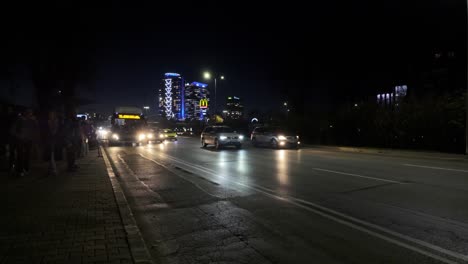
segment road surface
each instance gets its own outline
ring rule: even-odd
[[[157,263],[463,263],[468,262],[468,167],[467,161],[430,158],[406,158],[332,151],[309,148],[297,150],[277,150],[266,148],[254,148],[245,143],[242,150],[226,149],[218,151],[211,148],[203,149],[196,138],[180,138],[178,142],[141,146],[123,146],[107,147],[106,152],[118,177],[150,253]]]

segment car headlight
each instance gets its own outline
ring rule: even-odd
[[[98,130],[98,133],[102,136],[106,136],[109,132],[110,131],[104,130]]]
[[[285,136],[281,135],[277,137],[279,138],[277,139],[282,140],[286,140],[287,138]]]
[[[242,136],[241,134],[239,137],[240,140],[243,140],[244,138],[243,134]]]
[[[164,138],[165,137],[164,134],[160,134],[159,136],[160,138]]]
[[[178,137],[177,133],[175,136],[176,137]]]
[[[153,134],[149,134],[148,133],[147,138],[152,139],[153,138]]]
[[[117,134],[113,134],[112,137],[114,140],[119,140],[119,136]]]
[[[140,134],[138,137],[139,140],[144,140],[146,137],[146,135],[144,134]]]
[[[220,136],[219,139],[221,140],[225,140],[228,138],[225,136]]]
[[[299,139],[299,136],[296,136],[297,139]]]

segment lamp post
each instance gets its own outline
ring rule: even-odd
[[[214,81],[215,95],[214,112],[216,115],[217,107],[217,77],[218,79],[217,75],[214,75]],[[211,80],[211,73],[209,72],[205,72],[204,74],[204,78],[207,80]],[[225,77],[222,75],[221,75],[218,77],[222,80],[224,80]]]
[[[144,111],[145,110],[146,114],[147,116],[150,108],[149,106],[148,106],[143,106]]]

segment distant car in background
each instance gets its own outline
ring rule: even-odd
[[[258,127],[253,130],[251,137],[251,142],[254,147],[263,146],[268,146],[274,148],[284,148],[286,147],[299,148],[300,144],[299,136],[297,134],[286,128],[276,127]]]
[[[159,131],[159,139],[161,139],[167,141],[177,141],[177,134],[174,130],[168,129],[163,129]]]
[[[190,127],[186,128],[188,127],[177,127],[173,129],[175,130],[174,131],[178,134],[176,135],[183,136],[192,136],[193,134],[192,128]]]

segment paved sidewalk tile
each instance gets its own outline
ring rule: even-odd
[[[91,151],[87,157],[78,160],[79,170],[70,174],[64,171],[64,162],[59,162],[60,170],[59,175],[51,177],[44,177],[48,165],[44,163],[37,164],[32,168],[33,174],[21,178],[12,178],[0,173],[0,205],[2,209],[0,220],[0,263],[133,263],[129,248],[126,232],[120,217],[119,211],[103,159],[97,157],[97,151]],[[127,252],[122,255],[121,250]]]

